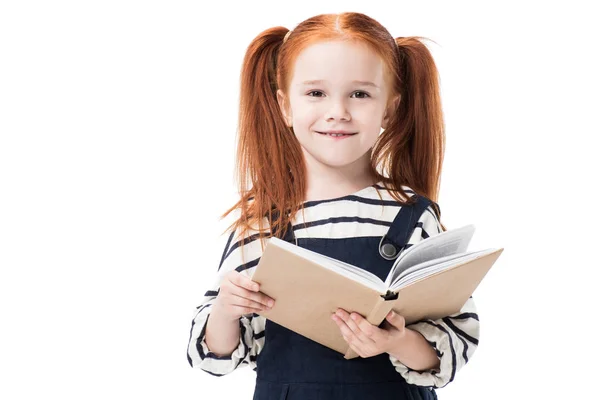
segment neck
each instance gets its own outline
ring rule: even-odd
[[[323,164],[315,160],[309,155],[305,153],[305,162],[307,170],[307,189],[305,197],[305,201],[321,200],[340,197],[354,193],[375,183],[375,177],[371,174],[369,165],[371,153],[367,152],[364,156],[357,160],[353,163],[342,167],[331,167]]]

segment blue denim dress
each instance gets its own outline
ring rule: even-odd
[[[434,389],[408,384],[394,368],[387,353],[367,358],[358,357],[348,360],[341,354],[294,332],[267,319],[265,327],[265,342],[264,347],[257,357],[257,377],[253,400],[323,400],[408,399],[412,400],[429,399],[438,399]],[[360,267],[369,271],[385,281],[395,258],[403,250],[421,215],[433,202],[425,197],[415,194],[416,200],[415,204],[402,206],[384,237],[358,237],[342,239],[298,238],[297,244],[302,247]],[[296,243],[292,227],[289,225],[284,240]]]

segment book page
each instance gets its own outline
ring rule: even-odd
[[[400,254],[393,266],[385,282],[386,287],[390,286],[392,282],[397,282],[405,273],[414,273],[414,270],[408,271],[410,267],[445,257],[466,252],[475,230],[475,226],[471,224],[463,227],[446,231],[430,237],[419,242]]]
[[[361,268],[307,249],[272,236],[269,240],[275,245],[313,262],[321,266],[348,278],[356,281],[379,292],[385,292],[386,285],[378,276],[368,271]]]
[[[397,290],[421,279],[428,276],[447,269],[451,267],[487,254],[497,250],[496,248],[451,255],[432,260],[410,267],[400,274],[390,286],[390,290]]]

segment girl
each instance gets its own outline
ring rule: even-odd
[[[187,354],[190,365],[220,377],[248,364],[257,372],[254,399],[361,399],[387,397],[397,399],[436,399],[435,389],[450,383],[478,346],[479,324],[472,298],[467,301],[460,313],[437,320],[423,320],[406,327],[402,316],[391,313],[380,326],[374,326],[350,310],[338,310],[331,318],[359,357],[347,361],[341,354],[255,314],[259,310],[272,307],[274,300],[263,294],[251,277],[270,235],[368,270],[384,279],[401,251],[430,236],[447,230],[441,222],[437,200],[444,149],[444,127],[436,68],[429,50],[416,37],[394,38],[380,23],[358,12],[315,16],[299,24],[292,32],[279,26],[262,32],[248,47],[242,68],[239,124],[238,170],[241,199],[222,216],[236,212],[214,286],[206,292],[192,323]]]

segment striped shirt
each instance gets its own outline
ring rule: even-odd
[[[258,314],[248,314],[240,318],[240,342],[231,355],[220,357],[211,353],[205,341],[206,323],[219,290],[219,285],[225,274],[234,269],[250,278],[263,252],[256,231],[251,231],[242,239],[232,232],[225,247],[215,282],[205,294],[193,317],[187,352],[188,361],[193,368],[198,368],[216,376],[222,376],[249,364],[256,371],[256,360],[264,345],[265,338],[264,334],[266,319]],[[319,238],[382,237],[390,227],[401,206],[385,189],[381,182],[349,195],[333,199],[304,202],[304,213],[301,209],[291,221],[296,238]],[[440,360],[439,370],[420,371],[412,370],[390,354],[389,359],[394,368],[410,384],[437,388],[445,386],[454,379],[456,374],[468,361],[478,346],[479,322],[473,299],[469,299],[458,313],[436,320],[422,320],[406,327],[419,332],[435,350]],[[424,239],[443,231],[431,205],[422,214],[409,240],[405,249]],[[410,188],[403,186],[409,196],[415,194]],[[241,247],[241,240],[245,238],[245,245]]]

